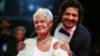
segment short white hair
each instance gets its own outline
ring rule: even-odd
[[[45,8],[39,8],[35,13],[33,16],[33,21],[37,15],[42,15],[46,17],[48,21],[49,20],[53,20],[53,16],[51,11],[49,9]]]

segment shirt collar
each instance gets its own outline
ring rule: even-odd
[[[76,26],[75,24],[72,28],[68,29],[65,29],[62,23],[61,22],[58,26],[59,29],[64,28],[62,29],[66,30],[66,32],[70,33],[70,34],[74,32],[76,30]]]

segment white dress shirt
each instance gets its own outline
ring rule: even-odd
[[[69,29],[65,29],[62,23],[60,23],[56,29],[54,33],[54,37],[59,40],[62,41],[66,42],[64,43],[69,43],[72,38],[74,32],[76,28],[76,25]],[[62,28],[67,32],[71,35],[69,36],[65,35],[64,33],[60,33],[59,30]]]

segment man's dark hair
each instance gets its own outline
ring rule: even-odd
[[[63,14],[66,9],[66,8],[70,7],[74,7],[78,9],[78,13],[79,17],[78,20],[79,20],[77,24],[81,23],[83,16],[83,9],[81,4],[76,0],[66,0],[60,5],[59,10],[60,23],[62,20],[61,21]]]

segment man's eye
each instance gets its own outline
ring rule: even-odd
[[[65,15],[71,15],[69,13],[65,13]]]
[[[75,14],[72,15],[75,17],[77,17],[77,15]]]

